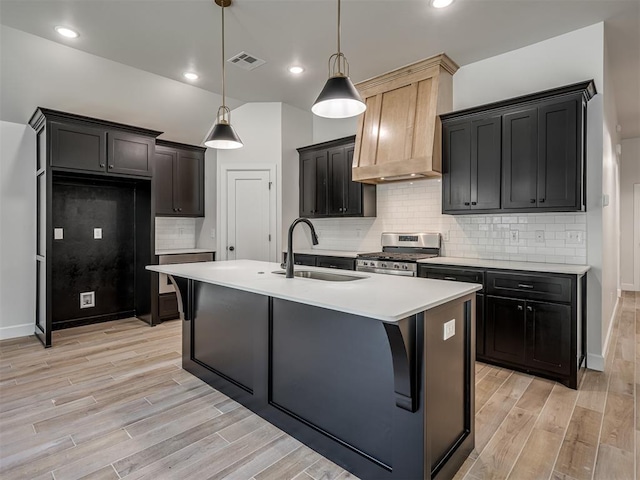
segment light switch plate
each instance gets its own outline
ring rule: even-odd
[[[536,243],[544,243],[544,230],[536,230],[535,233],[535,239]]]
[[[518,242],[519,238],[519,231],[517,230],[510,230],[510,240],[513,242]]]
[[[94,228],[93,231],[94,239],[102,239],[102,229],[100,228]]]
[[[54,228],[54,240],[62,240],[64,237],[64,232],[63,228]]]
[[[455,335],[455,319],[452,319],[444,324],[443,340],[447,340]]]

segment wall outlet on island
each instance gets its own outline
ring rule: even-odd
[[[455,335],[455,319],[452,319],[444,324],[443,340],[447,340]]]
[[[84,292],[80,293],[80,307],[81,309],[95,307],[95,292],[91,291],[92,292]]]

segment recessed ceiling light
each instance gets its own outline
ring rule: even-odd
[[[444,8],[452,4],[453,0],[431,0],[431,5],[435,8]]]
[[[75,31],[67,27],[59,26],[55,26],[55,31],[59,34],[67,38],[76,38],[80,35]]]
[[[289,72],[293,74],[301,74],[303,71],[304,73],[304,68],[301,66],[292,66],[290,67],[289,68]]]
[[[187,72],[183,73],[183,75],[187,80],[196,81],[199,77],[196,73],[192,72]]]

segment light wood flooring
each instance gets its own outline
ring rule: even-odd
[[[132,319],[54,332],[54,347],[45,351],[34,337],[0,341],[0,479],[137,479],[144,478],[270,480],[352,480],[356,478],[180,368],[180,321],[170,321],[151,329],[139,320]],[[557,480],[608,479],[636,480],[636,464],[640,443],[640,421],[636,415],[640,369],[635,367],[640,360],[640,294],[625,293],[614,327],[605,372],[588,371],[578,392],[552,382],[484,364],[476,366],[476,448],[458,473],[455,479],[550,479]]]

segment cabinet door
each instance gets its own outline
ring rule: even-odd
[[[444,133],[443,183],[443,212],[470,209],[471,175],[471,129],[470,122],[465,122],[446,124],[443,129]]]
[[[471,122],[471,152],[470,191],[471,209],[500,209],[501,168],[501,116],[495,116],[478,120]]]
[[[173,203],[179,214],[187,216],[204,216],[204,154],[197,152],[178,150],[177,160],[174,164],[174,180]]]
[[[344,171],[345,169],[345,186],[346,190],[345,197],[346,201],[344,213],[347,215],[363,215],[363,183],[352,181],[352,172],[354,153],[354,145],[346,146],[345,148]]]
[[[526,306],[526,365],[534,368],[564,375],[568,375],[570,371],[571,356],[570,352],[571,340],[571,306],[541,302],[527,301]]]
[[[152,176],[151,159],[153,158],[155,150],[155,139],[150,137],[115,131],[108,131],[108,172],[115,173],[142,176]]]
[[[156,205],[155,211],[156,215],[174,215],[175,213],[173,202],[174,178],[174,163],[177,157],[175,150],[159,146],[157,146],[155,155],[154,178],[154,193]]]
[[[300,156],[300,217],[308,217],[322,216],[327,214],[328,166],[327,150],[307,152]]]
[[[537,108],[533,107],[508,113],[503,116],[502,160],[503,176],[503,196],[502,205],[503,209],[515,208],[519,209],[528,208],[535,208],[537,203],[538,143],[537,122]]]
[[[329,186],[328,191],[328,207],[327,214],[333,216],[339,216],[343,215],[345,210],[347,201],[346,194],[348,175],[346,170],[345,151],[344,147],[336,147],[328,151]]]
[[[485,353],[487,357],[522,365],[525,360],[525,324],[524,301],[487,296],[486,300],[487,304],[485,323]]]
[[[347,270],[355,270],[355,259],[339,257],[318,256],[316,262],[316,266],[321,267],[338,269]]]
[[[578,151],[577,136],[578,126],[577,121],[578,99],[561,102],[548,102],[538,107],[538,134],[539,132],[537,203],[539,207],[573,207],[578,209],[582,206],[579,196]]]
[[[51,144],[51,166],[99,172],[104,172],[106,168],[107,149],[106,144],[106,131],[99,128],[70,124],[51,122],[50,126]]]

